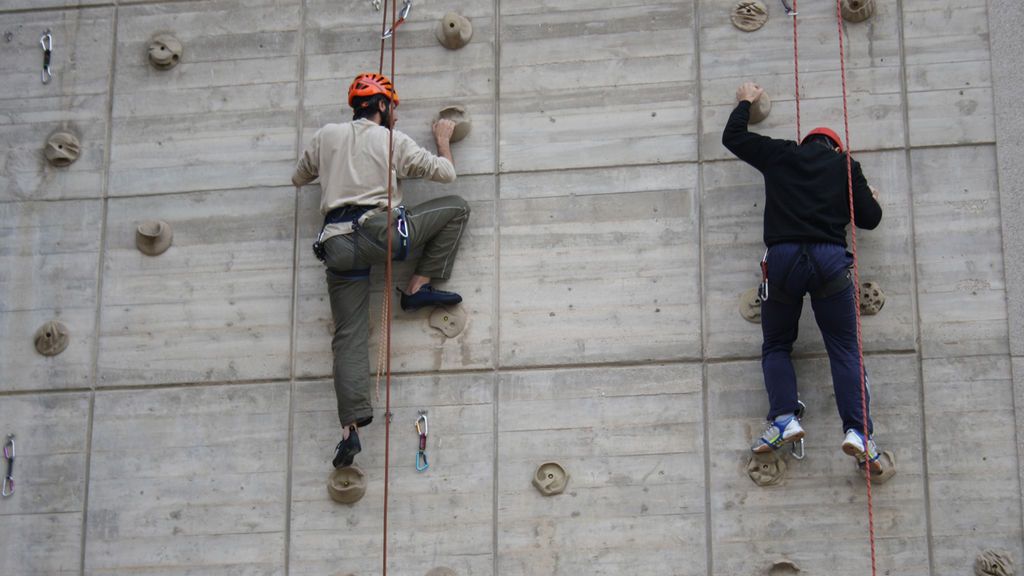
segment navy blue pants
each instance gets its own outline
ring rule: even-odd
[[[828,354],[837,407],[845,431],[851,428],[864,431],[860,379],[860,356],[857,343],[855,303],[852,283],[837,294],[815,298],[814,294],[837,276],[843,275],[852,264],[852,256],[840,245],[823,243],[815,244],[784,243],[775,245],[768,250],[767,261],[769,284],[769,298],[762,303],[761,325],[763,334],[762,367],[770,404],[769,420],[779,415],[794,412],[798,406],[797,381],[791,358],[793,344],[797,338],[804,294],[812,292],[812,308]],[[873,426],[869,417],[869,434]],[[865,370],[865,392],[867,376]]]

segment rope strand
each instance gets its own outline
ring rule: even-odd
[[[794,81],[795,87],[794,91],[795,97],[797,142],[801,142],[801,120],[800,101],[798,55],[798,36],[797,21],[798,7],[797,0],[793,0],[793,5],[791,18],[793,22],[793,39],[794,61]]]

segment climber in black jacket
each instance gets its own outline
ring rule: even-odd
[[[849,270],[853,261],[846,244],[846,227],[851,222],[847,162],[841,139],[829,128],[815,128],[800,142],[771,138],[748,131],[750,108],[764,90],[749,81],[737,89],[737,105],[727,122],[722,141],[726,148],[762,173],[765,183],[764,241],[767,248],[762,264],[762,368],[770,405],[767,429],[751,448],[757,454],[771,451],[805,436],[796,414],[799,408],[796,378],[790,355],[797,335],[804,294],[811,293],[812,308],[829,356],[836,401],[845,434],[842,450],[857,459],[859,466],[870,461],[873,473],[881,472],[879,453],[872,438],[872,424],[868,416],[868,438],[864,439],[864,415],[861,402],[860,369],[861,357],[857,342],[854,288]],[[857,228],[874,229],[883,216],[875,190],[868,185],[858,162],[851,160],[854,216]]]

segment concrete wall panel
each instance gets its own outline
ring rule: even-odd
[[[391,471],[389,521],[389,574],[419,576],[435,566],[448,566],[461,575],[493,575],[494,376],[490,374],[396,377],[392,382]],[[360,430],[362,449],[355,462],[366,474],[368,488],[362,500],[350,506],[331,501],[326,489],[334,448],[340,437],[333,387],[329,382],[297,383],[295,400],[290,574],[306,575],[378,573],[381,565],[383,503],[384,401],[375,402],[374,424]],[[429,421],[427,452],[430,467],[422,473],[415,470],[415,453],[419,442],[414,426],[419,410],[427,410]]]
[[[99,365],[101,385],[149,384],[245,380],[288,377],[290,368],[289,347],[292,313],[294,194],[292,187],[212,192],[112,200],[109,207]],[[148,219],[164,219],[174,230],[173,244],[167,252],[155,257],[144,255],[135,246],[136,225]]]
[[[295,113],[297,98],[300,2],[219,0],[212,2],[183,2],[125,7],[119,11],[110,180],[111,195],[128,195],[280,185],[287,184],[295,156]],[[147,62],[147,51],[152,35],[169,32],[183,43],[182,61],[171,70],[158,71]]]
[[[502,374],[499,385],[498,496],[498,568],[502,576],[646,573],[706,574],[702,392],[700,370],[696,365],[630,367],[518,372]],[[564,494],[544,498],[531,484],[536,467],[547,461],[559,461],[572,476]]]
[[[709,397],[708,412],[711,453],[711,519],[715,574],[765,574],[776,560],[787,559],[796,563],[804,574],[854,575],[870,571],[866,494],[863,477],[850,457],[839,450],[844,434],[836,410],[827,361],[816,359],[796,363],[801,398],[808,407],[804,421],[806,458],[800,462],[786,454],[788,469],[781,485],[760,488],[746,475],[749,447],[763,430],[768,403],[758,362],[711,364],[707,370]],[[896,452],[899,473],[886,484],[873,486],[878,573],[928,574],[928,548],[921,447],[919,388],[915,357],[903,356],[869,356],[866,362],[872,385],[872,415],[880,448]]]
[[[914,211],[923,354],[932,358],[975,355],[1004,354],[1008,352],[1007,312],[1003,265],[999,199],[994,148],[990,146],[913,150]]]
[[[0,346],[5,351],[0,358],[0,389],[5,391],[80,388],[90,386],[95,331],[95,314],[102,211],[100,201],[77,201],[0,203]],[[36,331],[47,322],[54,319],[64,323],[69,330],[70,344],[58,356],[46,357],[36,351],[34,341]]]
[[[975,554],[980,550],[994,548],[1007,550],[1015,560],[1022,557],[1020,486],[1013,407],[1013,390],[1009,357],[987,357],[926,359],[923,363],[927,444],[933,546],[934,574],[938,576],[961,574],[972,569]]]
[[[4,50],[0,54],[0,70],[4,70],[4,81],[0,89],[0,114],[4,119],[0,124],[0,201],[20,199],[93,198],[102,195],[105,164],[108,94],[113,16],[111,8],[0,15],[0,32],[5,36]],[[71,166],[59,168],[51,166],[43,153],[48,137],[56,130],[71,131],[77,135],[81,146],[79,158]],[[41,80],[43,58],[40,37],[49,28],[54,41],[51,62],[52,80],[45,86]]]
[[[501,179],[501,364],[511,366],[565,364],[623,360],[640,357],[655,360],[700,356],[698,224],[694,192],[697,177],[695,165],[675,165],[666,167],[643,167],[510,175]],[[624,349],[622,341],[632,342]]]
[[[85,568],[85,574],[163,574],[167,573],[273,575],[284,574],[285,498],[288,458],[289,387],[277,384],[105,392],[96,395]]]

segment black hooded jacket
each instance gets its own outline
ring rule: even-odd
[[[760,171],[765,182],[764,243],[768,246],[785,242],[808,242],[831,243],[846,246],[846,227],[850,221],[846,156],[815,143],[799,145],[795,141],[774,139],[748,131],[751,102],[741,101],[731,114],[723,134],[722,144],[739,158]],[[882,218],[882,209],[872,196],[859,163],[854,160],[852,178],[855,221],[858,228],[875,229]]]

